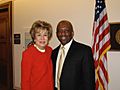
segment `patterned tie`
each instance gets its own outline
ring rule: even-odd
[[[60,90],[60,78],[63,65],[64,61],[65,52],[64,49],[66,48],[62,47],[61,46],[61,51],[60,58],[58,63],[58,67],[57,80],[58,90]]]

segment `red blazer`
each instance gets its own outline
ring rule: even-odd
[[[53,90],[53,75],[52,66],[51,55],[52,49],[50,47],[46,46],[45,51],[46,52],[41,52],[36,49],[32,44],[29,48],[28,46],[28,49],[25,50],[22,55],[21,70],[21,90]]]

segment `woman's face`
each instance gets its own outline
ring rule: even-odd
[[[42,30],[43,29],[38,29],[35,34],[35,38],[34,41],[37,46],[41,49],[44,49],[46,45],[47,45],[49,40],[48,39],[48,31],[46,29]]]

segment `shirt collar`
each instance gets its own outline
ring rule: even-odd
[[[73,39],[70,39],[72,40],[68,43],[64,45],[65,50],[66,49],[70,49],[69,48],[72,43]],[[63,47],[62,43],[60,47]]]
[[[41,50],[35,43],[34,46],[37,50],[41,52],[45,52],[45,49]]]

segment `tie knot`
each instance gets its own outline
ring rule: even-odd
[[[65,55],[65,47],[63,46],[62,45],[61,50],[62,55]]]
[[[66,48],[63,46],[60,48],[63,50]]]

